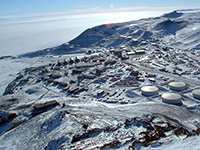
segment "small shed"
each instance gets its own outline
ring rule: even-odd
[[[127,52],[127,55],[135,55],[135,51],[129,51],[131,52]]]
[[[51,75],[52,77],[53,78],[58,78],[62,77],[62,73],[58,71],[54,71],[54,73],[53,71]]]
[[[137,50],[136,49],[135,54],[142,55],[140,54],[145,54],[145,50]]]
[[[52,100],[50,101],[40,102],[35,104],[34,107],[35,110],[39,111],[40,110],[47,109],[51,107],[59,105],[59,104],[56,100]]]

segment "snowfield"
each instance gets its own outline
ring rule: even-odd
[[[200,12],[196,12],[184,13],[179,11],[175,11],[155,18],[150,18],[134,21],[122,23],[105,24],[89,28],[68,43],[37,51],[32,51],[14,56],[1,57],[0,63],[1,71],[0,124],[0,149],[5,150],[32,149],[60,150],[71,149],[142,149],[200,149],[198,144],[200,131],[200,90],[200,63],[199,59],[200,53],[199,49],[200,41],[198,37],[200,30],[198,26],[200,22]],[[167,92],[169,97],[162,98]],[[179,98],[173,96],[174,92]],[[149,85],[153,90],[148,90]]]

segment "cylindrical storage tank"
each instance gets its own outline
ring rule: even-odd
[[[171,90],[182,91],[180,90],[185,90],[186,88],[186,84],[182,82],[173,82],[169,83],[169,86]]]
[[[174,93],[166,93],[162,94],[161,98],[162,96],[162,100],[164,103],[177,104],[181,104],[182,103],[181,99],[181,95]]]
[[[200,99],[200,89],[196,89],[198,90],[193,90],[192,93],[193,97],[197,99]]]
[[[155,86],[145,86],[141,88],[141,91],[143,95],[148,96],[156,95],[158,92],[158,88]]]

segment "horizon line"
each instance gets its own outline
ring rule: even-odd
[[[94,7],[87,9],[75,9],[59,12],[48,12],[36,13],[21,15],[12,15],[0,16],[0,18],[1,20],[14,19],[38,17],[49,17],[54,16],[71,15],[89,14],[100,13],[110,13],[121,12],[142,11],[182,11],[200,10],[200,6],[195,7],[183,6],[176,7],[172,6],[160,7],[139,6],[135,6],[137,7],[129,7],[111,8]],[[12,12],[12,11],[13,10],[9,11]],[[3,14],[3,13],[4,12],[0,13]]]

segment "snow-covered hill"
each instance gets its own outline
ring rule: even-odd
[[[195,48],[200,48],[200,41],[199,39],[200,29],[199,25],[200,21],[200,12],[187,13],[183,13],[175,11],[168,14],[165,14],[159,17],[153,18],[142,19],[137,21],[133,21],[124,23],[106,24],[87,29],[77,37],[69,42],[70,46],[65,44],[58,47],[50,48],[39,51],[20,55],[25,56],[32,57],[44,55],[60,55],[70,53],[73,51],[82,51],[84,50],[79,48],[89,48],[98,47],[102,48],[119,47],[120,45],[133,46],[139,46],[143,44],[142,42],[145,41],[150,43],[153,42],[164,42],[167,46],[171,46],[182,49]]]
[[[199,49],[200,41],[198,37],[200,30],[199,26],[200,20],[200,12],[186,13],[174,11],[163,16],[122,23],[100,25],[86,30],[76,38],[68,43],[63,44],[57,47],[50,48],[13,57],[0,57],[7,70],[12,69],[13,72],[1,73],[2,80],[1,85],[5,87],[0,98],[0,149],[5,150],[32,149],[30,150],[41,149],[51,150],[62,149],[123,149],[199,149],[200,147],[195,142],[199,140],[200,128],[200,53]],[[162,95],[169,94],[167,98]],[[8,67],[14,64],[16,67]],[[17,70],[19,74],[13,74]],[[191,143],[194,145],[187,145]]]
[[[109,27],[103,25],[89,29],[84,32],[79,36],[70,42],[70,44],[78,44],[82,47],[91,46],[91,44],[95,46],[109,47],[112,46],[117,47],[122,44],[128,46],[135,46],[140,45],[143,40],[150,42],[159,41],[166,42],[167,45],[172,45],[178,48],[199,48],[200,41],[198,37],[200,30],[199,26],[200,20],[200,12],[186,14],[174,11],[174,12],[155,18],[151,18],[119,24],[113,24]],[[138,44],[133,41],[133,38],[135,38],[138,40]]]

